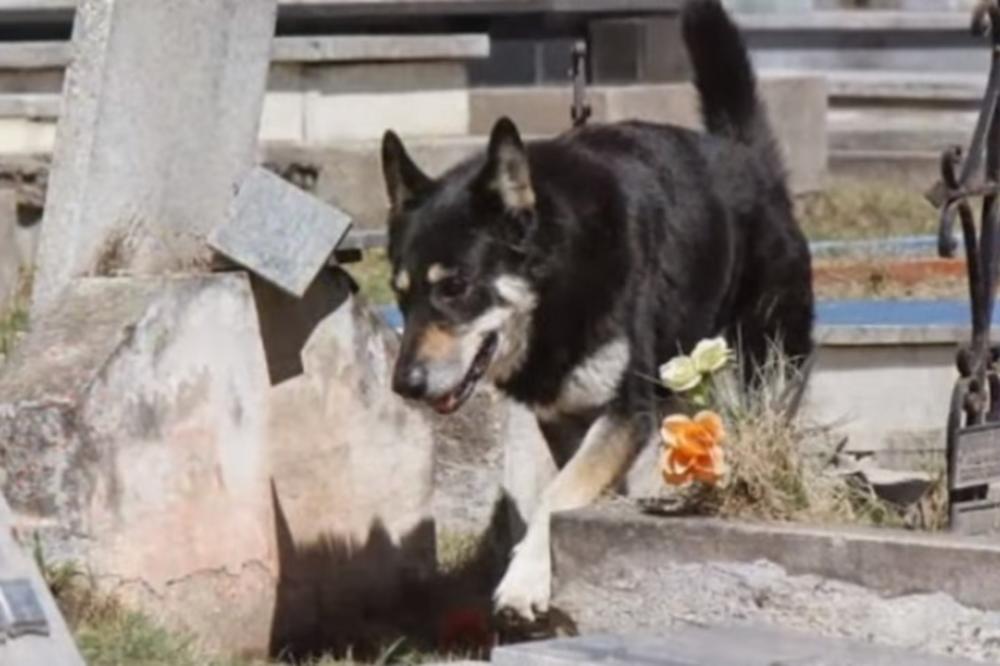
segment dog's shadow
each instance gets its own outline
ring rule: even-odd
[[[324,656],[370,661],[385,657],[388,649],[397,658],[409,653],[459,655],[466,658],[486,658],[493,644],[537,636],[516,628],[505,628],[492,617],[492,593],[506,566],[511,545],[510,519],[518,519],[513,504],[503,496],[496,501],[490,522],[469,557],[446,571],[427,565],[434,561],[435,531],[432,521],[425,521],[395,542],[381,523],[373,522],[363,545],[329,535],[308,543],[294,543],[277,493],[273,493],[280,572],[271,632],[270,647],[271,657],[296,662]]]

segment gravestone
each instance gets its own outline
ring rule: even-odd
[[[14,537],[9,507],[0,495],[0,664],[16,666],[84,666],[65,623],[38,569]]]
[[[81,0],[72,34],[75,57],[67,75],[42,228],[29,332],[0,374],[0,455],[7,473],[0,480],[18,528],[36,535],[53,561],[69,561],[92,573],[99,589],[143,610],[166,625],[191,632],[201,645],[233,653],[262,653],[268,650],[278,568],[266,435],[270,385],[253,292],[246,274],[209,275],[208,234],[226,219],[238,183],[253,165],[276,16],[276,0],[203,0],[187,2],[152,0]]]
[[[169,626],[190,632],[210,648],[261,653],[267,650],[277,576],[274,517],[269,492],[270,468],[267,431],[270,386],[250,284],[244,274],[135,278],[88,278],[73,281],[49,310],[33,319],[31,331],[19,344],[0,372],[0,491],[9,501],[15,525],[27,539],[37,539],[51,562],[67,562],[91,574],[99,589],[147,612]]]
[[[228,221],[213,231],[208,242],[218,252],[255,273],[292,296],[301,299],[352,224],[350,218],[340,210],[310,195],[263,168],[254,168],[241,184]]]
[[[212,0],[204,2],[164,2],[157,0],[82,0],[77,10],[73,36],[74,60],[67,72],[39,251],[32,307],[45,309],[72,279],[83,275],[156,274],[207,266],[210,253],[204,242],[209,232],[225,218],[235,186],[253,163],[276,17],[276,0]]]

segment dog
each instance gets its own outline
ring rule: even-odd
[[[460,408],[480,381],[487,380],[535,413],[560,471],[544,492],[494,596],[497,610],[529,622],[548,611],[550,588],[549,518],[551,513],[586,506],[622,477],[642,447],[654,437],[667,395],[653,380],[660,365],[704,338],[724,333],[754,372],[774,343],[792,358],[805,359],[812,348],[813,300],[809,247],[795,220],[781,159],[756,89],[755,75],[740,33],[718,0],[692,0],[682,11],[682,30],[701,103],[705,132],[635,121],[575,128],[555,138],[525,145],[512,121],[502,117],[493,127],[486,151],[431,179],[412,161],[397,135],[387,131],[382,142],[382,165],[390,206],[388,225],[391,283],[405,323],[392,381],[394,391],[408,399],[423,401],[444,415]]]

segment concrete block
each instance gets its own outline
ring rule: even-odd
[[[277,576],[274,516],[268,490],[270,470],[267,452],[268,377],[251,290],[246,275],[233,273],[198,277],[91,278],[74,281],[51,309],[33,320],[31,330],[5,365],[0,381],[0,457],[5,461],[1,487],[14,512],[16,525],[26,535],[36,534],[52,561],[72,561],[92,574],[100,587],[171,625],[192,632],[208,646],[236,652],[267,650]]]
[[[0,151],[8,155],[22,155],[45,154],[51,153],[55,145],[56,123],[50,120],[34,120],[22,118],[0,117]]]
[[[785,159],[793,192],[818,190],[825,181],[827,157],[826,121],[827,99],[825,84],[821,78],[804,76],[773,76],[760,79],[760,94],[772,120],[772,126]],[[471,92],[470,132],[487,135],[495,120],[502,115],[509,115],[525,134],[551,135],[567,130],[570,124],[571,93],[567,88],[523,87],[524,88],[476,89]],[[696,128],[701,126],[697,95],[690,84],[631,86],[595,86],[588,89],[588,101],[593,107],[592,122],[614,122],[637,119]]]
[[[336,141],[380,138],[389,127],[402,134],[429,137],[461,136],[467,133],[470,120],[468,92],[462,90],[440,90],[424,92],[363,93],[328,95],[310,94],[306,95],[305,138],[309,144],[322,145]]]
[[[490,53],[490,39],[488,34],[467,33],[443,34],[349,35],[323,36],[287,36],[276,39],[272,55],[274,62],[369,62],[420,61],[427,62],[476,59],[488,57]],[[0,63],[4,54],[0,50]]]
[[[422,136],[466,135],[469,124],[469,106],[465,68],[459,63],[431,62],[421,63],[359,64],[355,65],[301,68],[298,88],[305,94],[304,133],[306,143],[323,145],[338,140],[379,139],[388,127],[402,134]],[[282,74],[281,86],[288,88],[294,85],[294,72]]]
[[[100,274],[112,257],[117,268],[135,274],[165,273],[207,263],[206,234],[224,219],[235,185],[250,166],[254,155],[276,15],[276,0],[219,0],[184,4],[127,0],[83,0],[77,11],[72,38],[76,56],[67,74],[54,163],[43,228],[33,306],[43,310],[75,276]]]
[[[813,422],[831,426],[848,438],[847,452],[877,452],[883,463],[894,467],[901,463],[908,467],[929,456],[940,458],[945,445],[944,428],[947,418],[953,384],[957,376],[955,357],[959,335],[949,336],[951,340],[922,343],[906,340],[904,332],[883,343],[859,341],[853,344],[836,343],[837,330],[818,333],[818,354],[803,406],[804,415]]]
[[[554,606],[572,617],[582,634],[618,633],[660,636],[681,625],[753,625],[876,644],[924,653],[967,658],[991,663],[1000,658],[998,592],[993,572],[998,554],[995,540],[886,529],[831,528],[777,523],[746,523],[690,516],[673,518],[643,514],[635,505],[615,501],[584,511],[556,515],[553,520]]]
[[[303,93],[279,91],[267,94],[264,101],[259,134],[259,140],[263,142],[280,143],[301,143],[305,141],[304,119],[305,115],[305,97]]]
[[[264,168],[255,168],[240,184],[229,220],[211,232],[208,239],[209,245],[218,252],[292,295],[301,298],[320,270],[326,264],[351,225],[351,219],[340,210],[319,200]]]
[[[27,581],[35,598],[40,606],[47,626],[44,635],[28,634],[5,640],[0,636],[0,662],[20,666],[85,666],[66,624],[36,564],[29,556],[27,548],[14,538],[12,515],[4,499],[0,494],[0,581],[23,579]]]
[[[770,666],[777,664],[795,664],[805,666],[969,666],[980,662],[955,658],[926,656],[907,651],[875,647],[859,642],[837,640],[764,628],[743,626],[687,626],[671,629],[657,636],[598,635],[498,647],[493,652],[491,662],[497,666],[604,666],[610,663],[623,666]]]
[[[682,41],[679,16],[663,17],[637,17],[594,20],[588,23],[590,79],[598,84],[672,82],[690,79],[690,64]]]
[[[461,63],[441,62],[401,62],[397,63],[357,63],[320,66],[312,65],[298,68],[301,88],[304,92],[311,92],[323,95],[421,92],[459,90],[464,90],[468,82],[464,67]],[[284,76],[288,79],[293,72],[286,72]]]
[[[813,575],[860,585],[884,595],[893,595],[941,592],[970,607],[1000,611],[1000,582],[987,573],[1000,563],[1000,544],[970,537],[879,528],[840,528],[781,523],[748,523],[696,517],[671,518],[641,514],[635,506],[616,502],[585,510],[560,514],[553,518],[553,551],[561,580],[579,579],[597,583],[614,579],[613,569],[633,567],[640,572],[646,563],[745,562],[767,560],[796,575]]]
[[[351,298],[317,325],[302,351],[303,373],[273,388],[270,399],[270,447],[276,508],[279,515],[279,556],[282,566],[271,649],[299,654],[311,647],[348,649],[335,640],[367,635],[403,603],[408,585],[433,573],[435,566],[435,534],[429,508],[433,490],[433,440],[428,416],[391,392],[391,370],[398,343],[396,335],[361,302]]]

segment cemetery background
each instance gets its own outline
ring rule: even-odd
[[[477,148],[495,115],[508,112],[533,136],[566,128],[572,99],[565,75],[571,42],[580,30],[591,42],[593,85],[587,90],[595,121],[632,117],[697,123],[683,68],[661,48],[674,28],[670,1],[652,15],[575,14],[567,2],[545,31],[524,29],[536,15],[474,16],[460,1],[447,21],[409,2],[374,18],[350,3],[213,2],[211,19],[166,9],[148,15],[113,1],[81,3],[75,29],[90,36],[76,77],[67,75],[69,2],[27,2],[0,10],[0,23],[31,39],[0,43],[0,293],[8,305],[0,327],[0,355],[15,352],[0,372],[0,475],[18,535],[41,534],[47,573],[86,612],[111,621],[112,635],[83,631],[81,646],[107,663],[127,663],[146,648],[150,663],[203,663],[200,647],[258,653],[279,644],[404,661],[431,658],[411,651],[444,648],[464,654],[492,639],[482,621],[507,534],[505,523],[491,532],[499,543],[475,541],[492,519],[501,482],[521,510],[546,472],[534,428],[524,413],[484,390],[458,419],[438,420],[395,401],[383,384],[394,336],[354,295],[346,269],[374,304],[385,303],[384,260],[376,246],[357,263],[323,271],[300,299],[212,260],[205,241],[232,210],[232,189],[256,161],[352,217],[354,224],[341,251],[378,245],[383,206],[375,140],[388,125],[413,138],[417,159],[434,171]],[[816,14],[838,3],[801,0],[793,11],[764,2],[737,2],[780,130],[807,231],[816,243],[818,292],[825,297],[963,297],[962,263],[936,260],[922,238],[884,239],[933,232],[936,220],[920,194],[936,177],[939,149],[968,140],[985,72],[984,48],[967,37],[968,3],[885,2],[864,14]],[[934,652],[996,659],[1000,622],[988,578],[995,554],[988,548],[958,573],[942,570],[914,595],[884,558],[867,578],[848,570],[881,557],[861,540],[828,537],[850,565],[817,570],[736,546],[719,565],[704,551],[679,549],[660,523],[628,526],[641,537],[614,548],[616,529],[600,514],[561,521],[555,561],[581,583],[563,586],[558,599],[584,631],[657,632],[676,622],[744,620]],[[871,321],[854,309],[838,320],[840,302],[823,316],[813,406],[818,420],[844,420],[849,450],[896,469],[940,468],[954,345],[968,333],[960,307],[938,321]],[[261,211],[278,198],[300,217],[337,215],[266,181]],[[240,28],[204,31],[167,54],[153,53],[165,29],[199,23]],[[166,85],[208,62],[218,69],[182,90]],[[109,590],[114,599],[144,608],[142,616],[104,607]],[[27,403],[46,408],[28,427],[19,416]],[[932,549],[913,565],[930,571],[943,557]],[[100,582],[97,599],[75,586],[90,577]],[[30,280],[35,277],[30,334],[25,335]],[[142,397],[117,411],[106,408],[121,395]],[[871,395],[899,400],[864,409]],[[109,223],[80,233],[89,217]],[[949,576],[986,590],[978,597]],[[755,543],[742,532],[731,543]]]

